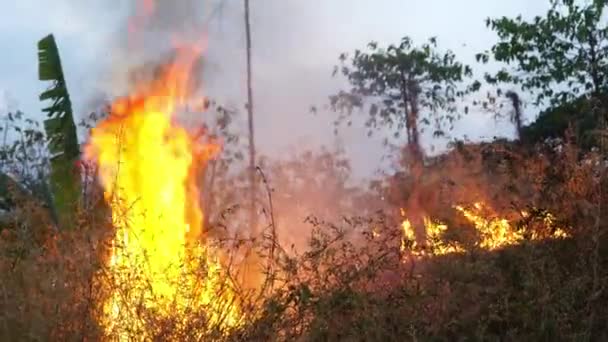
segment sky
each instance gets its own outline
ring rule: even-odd
[[[452,49],[463,63],[474,64],[474,55],[491,47],[497,37],[485,27],[485,18],[522,15],[527,18],[544,13],[548,7],[548,0],[462,0],[457,2],[452,0],[251,0],[253,55],[253,75],[256,139],[260,152],[281,158],[292,156],[296,151],[339,143],[343,145],[352,159],[356,178],[369,177],[382,163],[383,150],[380,135],[368,139],[365,129],[358,123],[334,136],[332,122],[336,115],[324,112],[314,115],[309,112],[311,105],[319,106],[327,103],[327,96],[343,87],[345,81],[330,75],[340,53],[364,47],[369,41],[377,41],[381,45],[396,43],[406,34],[418,43],[436,35],[441,50]],[[0,17],[0,46],[3,52],[0,67],[0,105],[6,110],[20,109],[32,117],[41,117],[38,95],[45,86],[37,80],[36,42],[50,32],[56,36],[76,116],[81,117],[89,113],[102,94],[119,95],[119,91],[108,78],[129,52],[129,48],[117,51],[126,36],[126,19],[133,10],[132,1],[76,0],[54,0],[52,7],[47,0],[3,1]],[[208,40],[205,54],[204,87],[210,96],[241,110],[239,116],[245,117],[244,105],[246,101],[245,44],[242,0],[181,0],[192,4],[174,12],[176,18],[165,22],[158,29],[171,31],[171,26],[186,23],[180,16],[188,16],[197,23],[197,28]],[[474,139],[513,135],[513,129],[507,121],[497,122],[488,114],[472,114],[459,121],[452,135]],[[428,148],[435,143],[426,136],[423,143]],[[479,77],[485,70],[480,67],[473,67]],[[534,110],[527,110],[529,121],[535,116]],[[155,54],[153,49],[146,54]]]

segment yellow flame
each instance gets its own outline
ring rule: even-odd
[[[462,248],[456,245],[448,244],[443,238],[443,234],[448,229],[447,225],[432,220],[428,217],[424,217],[423,221],[426,233],[426,237],[423,246],[421,246],[417,243],[414,231],[409,220],[406,216],[405,210],[401,209],[401,214],[404,219],[401,225],[403,232],[403,237],[401,243],[401,252],[411,251],[415,255],[420,256],[427,255],[443,255],[452,253],[461,252]]]
[[[482,212],[486,206],[481,202],[476,202],[468,209],[460,205],[453,207],[462,213],[464,217],[472,223],[480,236],[479,247],[486,250],[496,250],[507,246],[521,244],[525,238],[523,234],[515,229],[508,220],[501,218],[492,218],[484,217]],[[461,246],[448,244],[444,241],[443,236],[448,227],[444,224],[436,222],[427,217],[424,218],[424,222],[426,234],[425,246],[424,250],[416,241],[415,234],[410,222],[407,218],[405,210],[401,207],[400,211],[403,218],[402,225],[403,235],[401,245],[401,252],[409,251],[415,255],[421,256],[426,254],[435,255],[441,255],[455,253],[460,253],[466,251]],[[570,236],[563,229],[558,228],[548,237],[555,239],[567,238]],[[544,219],[544,223],[548,225],[552,225],[555,219],[552,215],[548,214]],[[534,233],[530,238],[532,240],[539,240],[543,238]],[[526,212],[521,213],[525,217],[529,214]]]
[[[109,262],[109,270],[114,280],[112,286],[126,285],[129,289],[111,288],[112,293],[103,304],[105,315],[102,323],[109,332],[127,329],[146,329],[141,314],[141,308],[161,317],[174,318],[185,317],[187,311],[204,307],[209,323],[227,328],[237,325],[239,321],[239,308],[234,302],[234,296],[212,251],[201,243],[203,236],[203,215],[199,201],[200,196],[196,181],[196,167],[207,160],[217,147],[198,143],[185,129],[172,122],[172,117],[189,95],[189,75],[198,52],[183,48],[174,62],[164,68],[159,79],[141,86],[134,95],[115,103],[108,118],[91,131],[90,141],[86,149],[86,156],[97,161],[105,198],[111,209],[113,226],[116,230]]]
[[[379,229],[378,228],[374,226],[375,227],[372,227],[371,235],[373,239],[376,239],[380,237]]]
[[[416,246],[415,235],[410,222],[407,218],[402,222],[403,236],[401,243],[401,251],[404,251],[408,249],[414,249]]]
[[[512,228],[510,224],[506,219],[500,218],[486,218],[482,216],[478,212],[483,209],[483,204],[478,202],[473,204],[473,208],[477,210],[477,213],[475,211],[466,209],[462,206],[455,206],[455,208],[463,214],[469,221],[473,223],[475,227],[481,236],[481,241],[479,245],[482,249],[493,250],[511,245],[517,244],[523,239],[523,235]]]

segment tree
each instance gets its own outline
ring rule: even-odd
[[[573,0],[550,0],[551,7],[544,17],[537,16],[531,21],[524,21],[520,15],[514,19],[505,17],[494,19],[487,19],[486,25],[498,34],[499,41],[488,51],[477,55],[477,60],[486,63],[492,58],[513,67],[511,70],[503,68],[495,74],[486,74],[486,80],[490,83],[507,82],[517,84],[525,91],[534,92],[536,105],[541,104],[547,99],[554,106],[571,101],[582,95],[598,95],[606,92],[608,85],[608,27],[604,14],[608,0],[594,0],[582,6]]]
[[[435,136],[445,135],[442,129],[446,121],[452,129],[454,120],[460,116],[457,99],[463,97],[467,92],[478,90],[481,83],[476,82],[461,91],[460,84],[465,78],[472,76],[471,68],[457,61],[453,52],[449,51],[442,53],[437,52],[437,42],[434,37],[420,47],[414,46],[410,38],[404,36],[399,45],[390,45],[385,49],[379,49],[376,43],[370,43],[366,52],[356,50],[351,58],[346,54],[340,55],[341,67],[335,67],[334,74],[341,72],[347,79],[351,87],[348,91],[341,91],[336,95],[330,96],[330,105],[332,110],[341,113],[335,123],[339,124],[346,119],[351,124],[350,117],[355,109],[368,109],[362,112],[367,115],[366,126],[370,128],[368,135],[372,134],[372,129],[388,127],[394,131],[394,136],[398,138],[405,127],[407,138],[406,152],[402,161],[410,173],[414,186],[404,207],[409,208],[411,222],[416,232],[424,234],[422,211],[417,210],[424,199],[421,188],[423,173],[423,151],[420,145],[420,132],[419,123],[430,124],[433,118],[435,123]]]
[[[522,102],[520,98],[518,93],[514,91],[509,91],[504,95],[511,101],[512,109],[511,122],[515,125],[517,137],[519,139],[521,139],[522,135],[523,124],[522,119]]]
[[[355,108],[360,109],[367,108],[366,126],[370,128],[368,135],[372,135],[372,129],[387,126],[394,130],[394,136],[399,137],[405,127],[407,136],[407,144],[414,161],[420,163],[423,155],[420,145],[420,130],[418,126],[419,122],[430,124],[430,117],[420,115],[422,111],[433,113],[437,128],[435,135],[442,135],[441,125],[445,120],[452,124],[456,116],[457,106],[456,99],[465,93],[457,88],[463,77],[472,75],[471,69],[457,61],[455,56],[450,50],[443,54],[438,53],[436,39],[432,38],[425,44],[419,47],[414,46],[410,38],[404,36],[399,45],[390,45],[385,49],[379,49],[376,42],[368,43],[368,51],[356,50],[350,59],[348,53],[340,56],[341,66],[335,68],[334,75],[340,71],[347,79],[351,88],[330,97],[330,105],[332,110],[340,113],[336,125],[347,119],[351,125],[350,116]],[[476,83],[473,88],[480,86]]]

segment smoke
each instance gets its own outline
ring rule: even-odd
[[[380,139],[367,139],[364,127],[355,126],[342,132],[339,138],[333,135],[332,117],[327,112],[315,117],[309,110],[311,106],[320,106],[327,102],[327,97],[342,85],[343,80],[331,78],[331,72],[339,53],[359,47],[369,38],[356,38],[345,30],[332,16],[333,6],[322,8],[303,2],[265,1],[251,3],[251,15],[253,42],[253,74],[256,144],[260,153],[274,157],[284,157],[309,149],[316,149],[323,145],[333,147],[339,139],[351,154],[355,152],[366,158],[356,158],[355,173],[370,175],[380,160]],[[159,65],[171,58],[175,44],[193,42],[204,48],[200,71],[193,75],[203,80],[199,95],[204,95],[237,112],[234,124],[242,135],[246,134],[245,108],[246,96],[246,70],[243,1],[215,0],[139,0],[110,5],[99,0],[87,5],[70,0],[63,0],[64,6],[76,16],[90,22],[97,35],[103,28],[106,32],[92,68],[95,72],[95,81],[90,82],[95,91],[87,90],[87,99],[83,101],[84,113],[90,112],[89,104],[128,94],[134,82],[134,73],[139,77],[152,74],[155,65]],[[196,118],[188,118],[188,123],[203,120],[201,114]],[[355,38],[363,43],[354,43]]]
[[[319,151],[320,145],[330,145],[331,151],[340,143],[357,152],[360,163],[371,169],[377,167],[377,162],[369,160],[380,154],[369,141],[362,129],[352,129],[343,134],[339,142],[333,134],[332,118],[327,115],[314,117],[309,111],[310,105],[321,105],[341,84],[341,80],[331,79],[331,72],[340,50],[351,50],[349,41],[341,41],[335,55],[326,51],[336,49],[336,41],[322,40],[336,23],[331,18],[320,14],[314,7],[302,2],[271,1],[267,2],[252,2],[251,18],[253,34],[253,77],[256,137],[259,152],[276,160],[269,180],[277,197],[283,199],[275,208],[281,224],[280,230],[283,236],[289,236],[295,231],[301,231],[308,225],[303,223],[305,216],[314,215],[329,219],[348,214],[349,205],[339,203],[353,197],[349,186],[353,178],[336,171],[329,154],[316,152],[305,162],[300,162],[304,151]],[[125,95],[143,80],[154,78],[155,70],[174,57],[176,44],[200,44],[204,47],[199,70],[195,70],[192,76],[201,77],[205,95],[238,110],[235,121],[242,140],[246,140],[245,123],[246,82],[243,1],[159,0],[138,0],[126,9],[125,19],[118,27],[112,40],[112,61],[103,84],[112,97]],[[286,177],[287,172],[294,172],[298,177]],[[224,203],[228,206],[238,203]]]
[[[114,32],[109,47],[111,62],[107,64],[107,69],[101,78],[101,89],[111,97],[126,95],[135,85],[154,78],[162,66],[172,62],[176,57],[178,49],[185,46],[203,49],[206,42],[203,14],[205,10],[202,1],[188,0],[175,1],[149,0],[138,0],[133,2],[125,9],[126,15]],[[190,76],[195,84],[202,84],[202,54]]]
[[[453,7],[446,1],[412,3],[400,1],[369,2],[365,0],[317,1],[251,0],[251,15],[253,46],[253,77],[256,142],[259,153],[273,159],[298,160],[304,150],[317,150],[321,144],[333,150],[337,144],[343,146],[352,161],[352,172],[356,181],[370,176],[381,166],[383,153],[382,138],[388,134],[380,131],[373,139],[366,138],[366,129],[356,119],[350,129],[340,131],[340,137],[333,136],[332,113],[321,112],[316,117],[308,112],[311,105],[319,106],[327,102],[327,96],[344,87],[343,80],[331,78],[332,69],[340,53],[362,48],[372,39],[383,45],[398,42],[403,35],[410,35],[417,43],[431,36],[437,36],[442,49],[453,49],[460,59],[473,58],[474,53],[486,49],[496,39],[484,26],[484,17],[538,12],[538,8],[530,8],[529,1],[519,0],[500,5],[481,0],[470,6]],[[203,48],[202,58],[193,76],[201,85],[199,92],[236,111],[234,122],[242,141],[246,140],[245,121],[246,84],[243,0],[133,0],[124,2],[100,0],[57,0],[49,12],[30,10],[41,7],[33,0],[13,2],[30,17],[17,23],[6,21],[5,27],[27,31],[35,23],[43,23],[42,33],[55,32],[59,41],[72,98],[78,103],[77,114],[87,114],[105,102],[130,93],[132,86],[143,78],[153,77],[157,67],[174,58],[176,44],[196,43]],[[318,207],[335,208],[335,198],[327,194],[328,183],[323,183],[306,194],[277,179],[276,173],[270,173],[270,183],[278,192],[293,193],[300,197],[296,200],[285,197],[279,219],[288,222],[303,221],[287,212],[316,214]],[[474,138],[480,131],[489,136],[500,134],[501,127],[493,127],[485,117],[471,117],[456,128]],[[302,177],[310,179],[321,174],[320,170],[309,163],[301,163]],[[204,114],[186,119],[193,124],[204,118]],[[19,74],[16,80],[28,78]]]

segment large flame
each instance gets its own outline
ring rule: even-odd
[[[125,329],[132,331],[146,330],[141,308],[153,313],[157,317],[178,318],[201,307],[205,308],[209,324],[226,328],[238,324],[238,308],[233,300],[233,293],[222,275],[221,268],[210,249],[202,245],[204,230],[199,191],[196,180],[197,167],[204,163],[218,147],[201,143],[173,120],[175,113],[183,106],[191,93],[191,70],[201,51],[190,48],[181,48],[172,62],[164,66],[153,81],[137,85],[134,94],[113,104],[110,116],[93,129],[86,151],[87,156],[97,161],[105,198],[112,211],[113,226],[116,230],[109,262],[109,272],[112,277],[111,294],[103,304],[104,318],[102,323],[108,332],[114,334]]]

